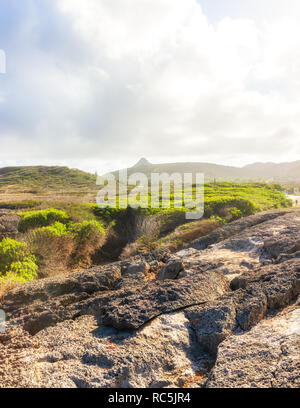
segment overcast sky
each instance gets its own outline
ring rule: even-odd
[[[66,165],[100,173],[134,164],[141,157],[147,157],[151,162],[200,161],[239,165],[257,161],[288,161],[300,159],[300,0],[18,0],[0,1],[0,48],[6,53],[6,74],[0,74],[0,167],[8,165],[53,164]]]

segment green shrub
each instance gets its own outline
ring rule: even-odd
[[[40,232],[43,232],[48,233],[51,235],[60,237],[61,236],[70,234],[67,225],[60,222],[55,222],[55,223],[51,225],[46,227],[41,227],[36,229],[31,233],[34,235],[40,234]]]
[[[73,253],[73,258],[75,263],[82,265],[89,266],[91,263],[91,258],[94,253],[104,245],[105,239],[105,230],[101,224],[97,221],[84,221],[81,223],[71,224],[69,227],[70,232],[72,232],[74,238],[75,244],[75,249]]]
[[[240,212],[242,216],[246,216],[254,214],[257,210],[257,206],[251,200],[239,198],[231,197],[223,197],[211,198],[209,197],[205,199],[204,216],[208,218],[215,215],[223,217],[227,215],[228,209],[234,208]]]
[[[18,214],[21,216],[21,220],[19,228],[21,232],[25,232],[31,229],[47,226],[54,224],[55,222],[66,223],[69,221],[69,216],[63,211],[51,208],[49,209],[34,211],[30,211]]]
[[[211,216],[209,219],[210,222],[222,225],[226,225],[227,224],[227,220],[218,216]]]
[[[64,211],[69,217],[72,222],[81,222],[85,220],[96,220],[96,216],[94,213],[94,204],[78,202],[68,201],[51,201],[42,203],[41,209],[45,209],[50,207],[59,210]]]
[[[102,208],[98,207],[98,205],[93,205],[92,209],[95,216],[96,216],[104,222],[104,223],[109,224],[116,220],[118,217],[126,211],[126,209],[122,209],[106,207]]]
[[[0,278],[3,282],[3,280],[8,279],[16,281],[23,282],[35,279],[38,267],[36,263],[36,259],[34,255],[28,250],[27,245],[23,242],[19,242],[15,240],[8,238],[4,238],[0,243]]]
[[[231,221],[237,220],[238,219],[242,217],[243,217],[243,212],[237,208],[235,207],[234,207],[229,210]]]
[[[93,234],[100,234],[104,236],[105,235],[105,231],[103,227],[98,221],[92,220],[90,221],[86,220],[80,223],[71,224],[69,227],[69,231],[73,233],[76,238],[81,242],[90,239]]]

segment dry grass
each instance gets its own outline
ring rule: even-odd
[[[135,229],[135,239],[137,240],[142,238],[143,237],[153,237],[158,238],[161,229],[160,222],[159,218],[154,216],[152,217],[139,216],[136,220]]]
[[[185,230],[181,229],[183,228],[178,228],[177,233],[175,229],[175,234],[178,234],[178,238],[184,243],[188,243],[200,237],[204,236],[208,234],[214,230],[219,227],[219,223],[210,221],[208,220],[203,220],[196,223],[192,223],[189,225],[191,229]]]
[[[10,192],[6,190],[0,190],[1,197],[1,201],[10,202],[29,200],[36,200],[44,202],[53,201],[63,202],[67,202],[90,203],[96,203],[96,191],[82,191],[84,192],[76,191],[64,191],[58,192],[58,191],[39,193],[41,192],[35,193],[24,191],[19,190],[15,192]]]
[[[161,242],[161,246],[173,252],[180,250],[184,245],[189,243],[196,239],[207,235],[219,227],[220,223],[208,220],[201,220],[186,224],[177,228],[173,233],[163,238]]]
[[[4,300],[3,299],[9,291],[15,288],[19,283],[15,281],[9,280],[4,281],[0,282],[0,301]]]
[[[141,246],[142,245],[137,242],[133,242],[135,243],[130,243],[125,246],[119,258],[120,260],[124,260],[128,259],[137,254],[141,247]]]
[[[106,240],[106,237],[100,233],[95,232],[97,233],[92,233],[89,237],[89,239],[83,242],[78,242],[76,247],[75,248],[74,253],[74,257],[77,263],[79,262],[81,267],[90,267],[92,263],[92,257],[97,250],[101,248],[104,244]]]
[[[33,234],[29,232],[25,237],[31,251],[36,255],[37,261],[39,267],[38,272],[38,278],[44,278],[68,272],[72,269],[70,263],[70,257],[74,249],[74,242],[71,237],[65,236],[54,236],[53,234],[42,231],[37,231]]]
[[[186,244],[191,242],[196,239],[206,235],[213,231],[221,225],[217,222],[206,220],[201,220],[185,224],[177,228],[170,234],[160,239],[156,236],[157,229],[154,227],[150,229],[149,233],[141,237],[136,241],[125,246],[121,254],[119,259],[124,260],[136,255],[140,252],[146,252],[160,248],[168,250],[171,252],[175,252],[181,249]]]

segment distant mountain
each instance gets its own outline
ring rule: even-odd
[[[190,162],[168,163],[156,164],[150,163],[147,159],[142,158],[133,166],[127,169],[128,176],[136,172],[141,172],[145,174],[149,177],[152,173],[162,173],[164,172],[169,174],[176,173],[204,173],[206,181],[229,181],[244,182],[248,181],[275,182],[300,182],[300,161],[298,161],[287,163],[255,163],[247,165],[243,167],[226,166],[209,163]],[[112,173],[118,178],[118,170]]]
[[[300,181],[300,159],[299,161],[279,163],[271,163],[273,162],[265,163],[255,163],[247,165],[243,168],[246,172],[248,176],[249,175],[253,178],[268,180],[274,179],[276,181]]]
[[[153,164],[151,163],[145,158],[141,158],[133,167],[137,168],[136,167],[146,166],[150,166]]]
[[[170,174],[175,173],[205,173],[205,181],[220,181],[249,182],[253,181],[268,182],[291,183],[296,182],[300,183],[300,161],[281,163],[255,163],[242,167],[227,166],[208,163],[187,162],[185,163],[168,163],[154,164],[150,162],[145,158],[142,158],[133,166],[127,169],[128,175],[138,172],[145,173],[149,178],[152,173],[166,173]],[[57,190],[77,190],[84,189],[95,190],[98,188],[96,182],[96,175],[79,170],[60,166],[21,166],[17,167],[10,167],[0,168],[0,188],[3,193],[6,189],[21,190]],[[118,178],[119,170],[112,173]]]
[[[26,189],[30,188],[40,190],[38,189],[67,190],[85,188],[96,188],[96,176],[77,169],[71,169],[67,167],[55,166],[22,166],[18,167],[10,167],[0,168],[0,188],[19,188],[21,187]]]
[[[195,162],[187,163],[169,163],[155,164],[151,163],[146,159],[142,158],[133,166],[129,168],[122,170],[127,170],[128,175],[130,175],[137,172],[141,172],[145,174],[149,177],[153,173],[169,173],[167,174],[178,173],[182,174],[185,173],[194,173],[199,172],[205,174],[207,180],[212,180],[216,178],[224,180],[240,181],[240,169],[235,167],[211,164],[209,163],[199,163]],[[116,176],[118,177],[119,170],[112,173]]]

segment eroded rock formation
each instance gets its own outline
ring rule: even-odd
[[[1,308],[6,311],[8,319],[6,333],[0,336],[0,385],[15,387],[274,387],[300,387],[300,212],[274,211],[240,220],[216,231],[174,255],[160,253],[150,254],[68,275],[25,284],[9,293],[2,301]]]

